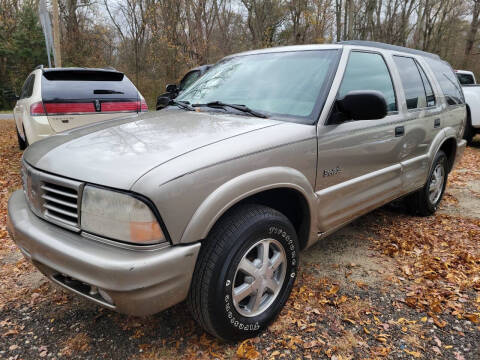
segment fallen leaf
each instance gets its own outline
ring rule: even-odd
[[[422,357],[421,353],[420,353],[416,351],[411,351],[407,349],[404,349],[405,352],[410,355],[416,358],[418,358]]]

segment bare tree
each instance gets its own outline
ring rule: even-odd
[[[281,0],[241,0],[247,11],[247,24],[250,31],[253,43],[255,47],[263,47],[272,46],[275,42],[275,38],[281,25],[285,19],[284,6],[284,2]]]
[[[473,47],[476,40],[480,19],[480,0],[472,0],[473,9],[472,14],[472,19],[466,41],[465,54],[463,62],[463,68],[467,68],[471,60]],[[473,55],[478,55],[477,53]]]

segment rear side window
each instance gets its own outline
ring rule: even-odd
[[[349,91],[364,90],[375,90],[381,92],[385,97],[389,111],[397,111],[396,99],[392,80],[386,64],[382,56],[375,53],[371,53],[354,51],[350,55],[340,89],[338,94],[338,98],[343,98]]]
[[[33,74],[31,74],[26,80],[22,88],[21,92],[20,99],[28,98],[32,96],[35,79],[35,75]]]
[[[459,81],[462,85],[473,85],[475,84],[474,77],[470,74],[465,74],[457,73],[457,77]]]
[[[425,57],[425,59],[432,70],[439,84],[446,99],[447,104],[451,106],[453,105],[464,104],[464,100],[463,93],[461,89],[460,85],[456,76],[449,64],[441,60],[434,59]]]
[[[397,66],[405,95],[407,107],[409,110],[414,109],[419,109],[436,105],[435,104],[435,99],[431,85],[422,69],[419,65],[413,58],[401,56],[393,56],[394,60]]]
[[[99,71],[77,70],[70,70],[66,71],[47,71],[43,73],[42,80],[42,98],[44,102],[81,101],[104,100],[121,101],[136,101],[138,97],[137,89],[125,75],[119,72]]]
[[[427,107],[434,106],[435,106],[436,102],[435,96],[430,82],[427,77],[423,69],[417,61],[417,66],[420,72],[425,90],[427,103]]]

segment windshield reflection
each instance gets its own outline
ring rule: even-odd
[[[244,105],[256,111],[268,114],[296,118],[303,122],[309,122],[319,101],[319,97],[332,71],[338,51],[334,50],[313,50],[311,51],[293,51],[247,55],[229,58],[219,63],[211,69],[176,99],[180,101],[187,101],[191,104],[205,104],[213,102],[221,102],[231,104]]]

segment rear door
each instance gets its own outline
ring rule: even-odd
[[[42,97],[46,114],[50,124],[55,132],[60,132],[80,126],[148,110],[146,104],[131,81],[123,74],[117,71],[86,69],[66,69],[62,70],[44,71],[42,78]]]
[[[423,186],[426,181],[429,169],[429,160],[428,153],[432,143],[437,135],[441,130],[443,126],[441,119],[441,115],[442,109],[437,100],[433,90],[431,82],[428,78],[422,66],[416,59],[405,54],[394,54],[393,57],[401,82],[407,110],[404,123],[405,135],[402,140],[399,150],[400,161],[403,167],[404,185],[404,192],[409,193]]]

